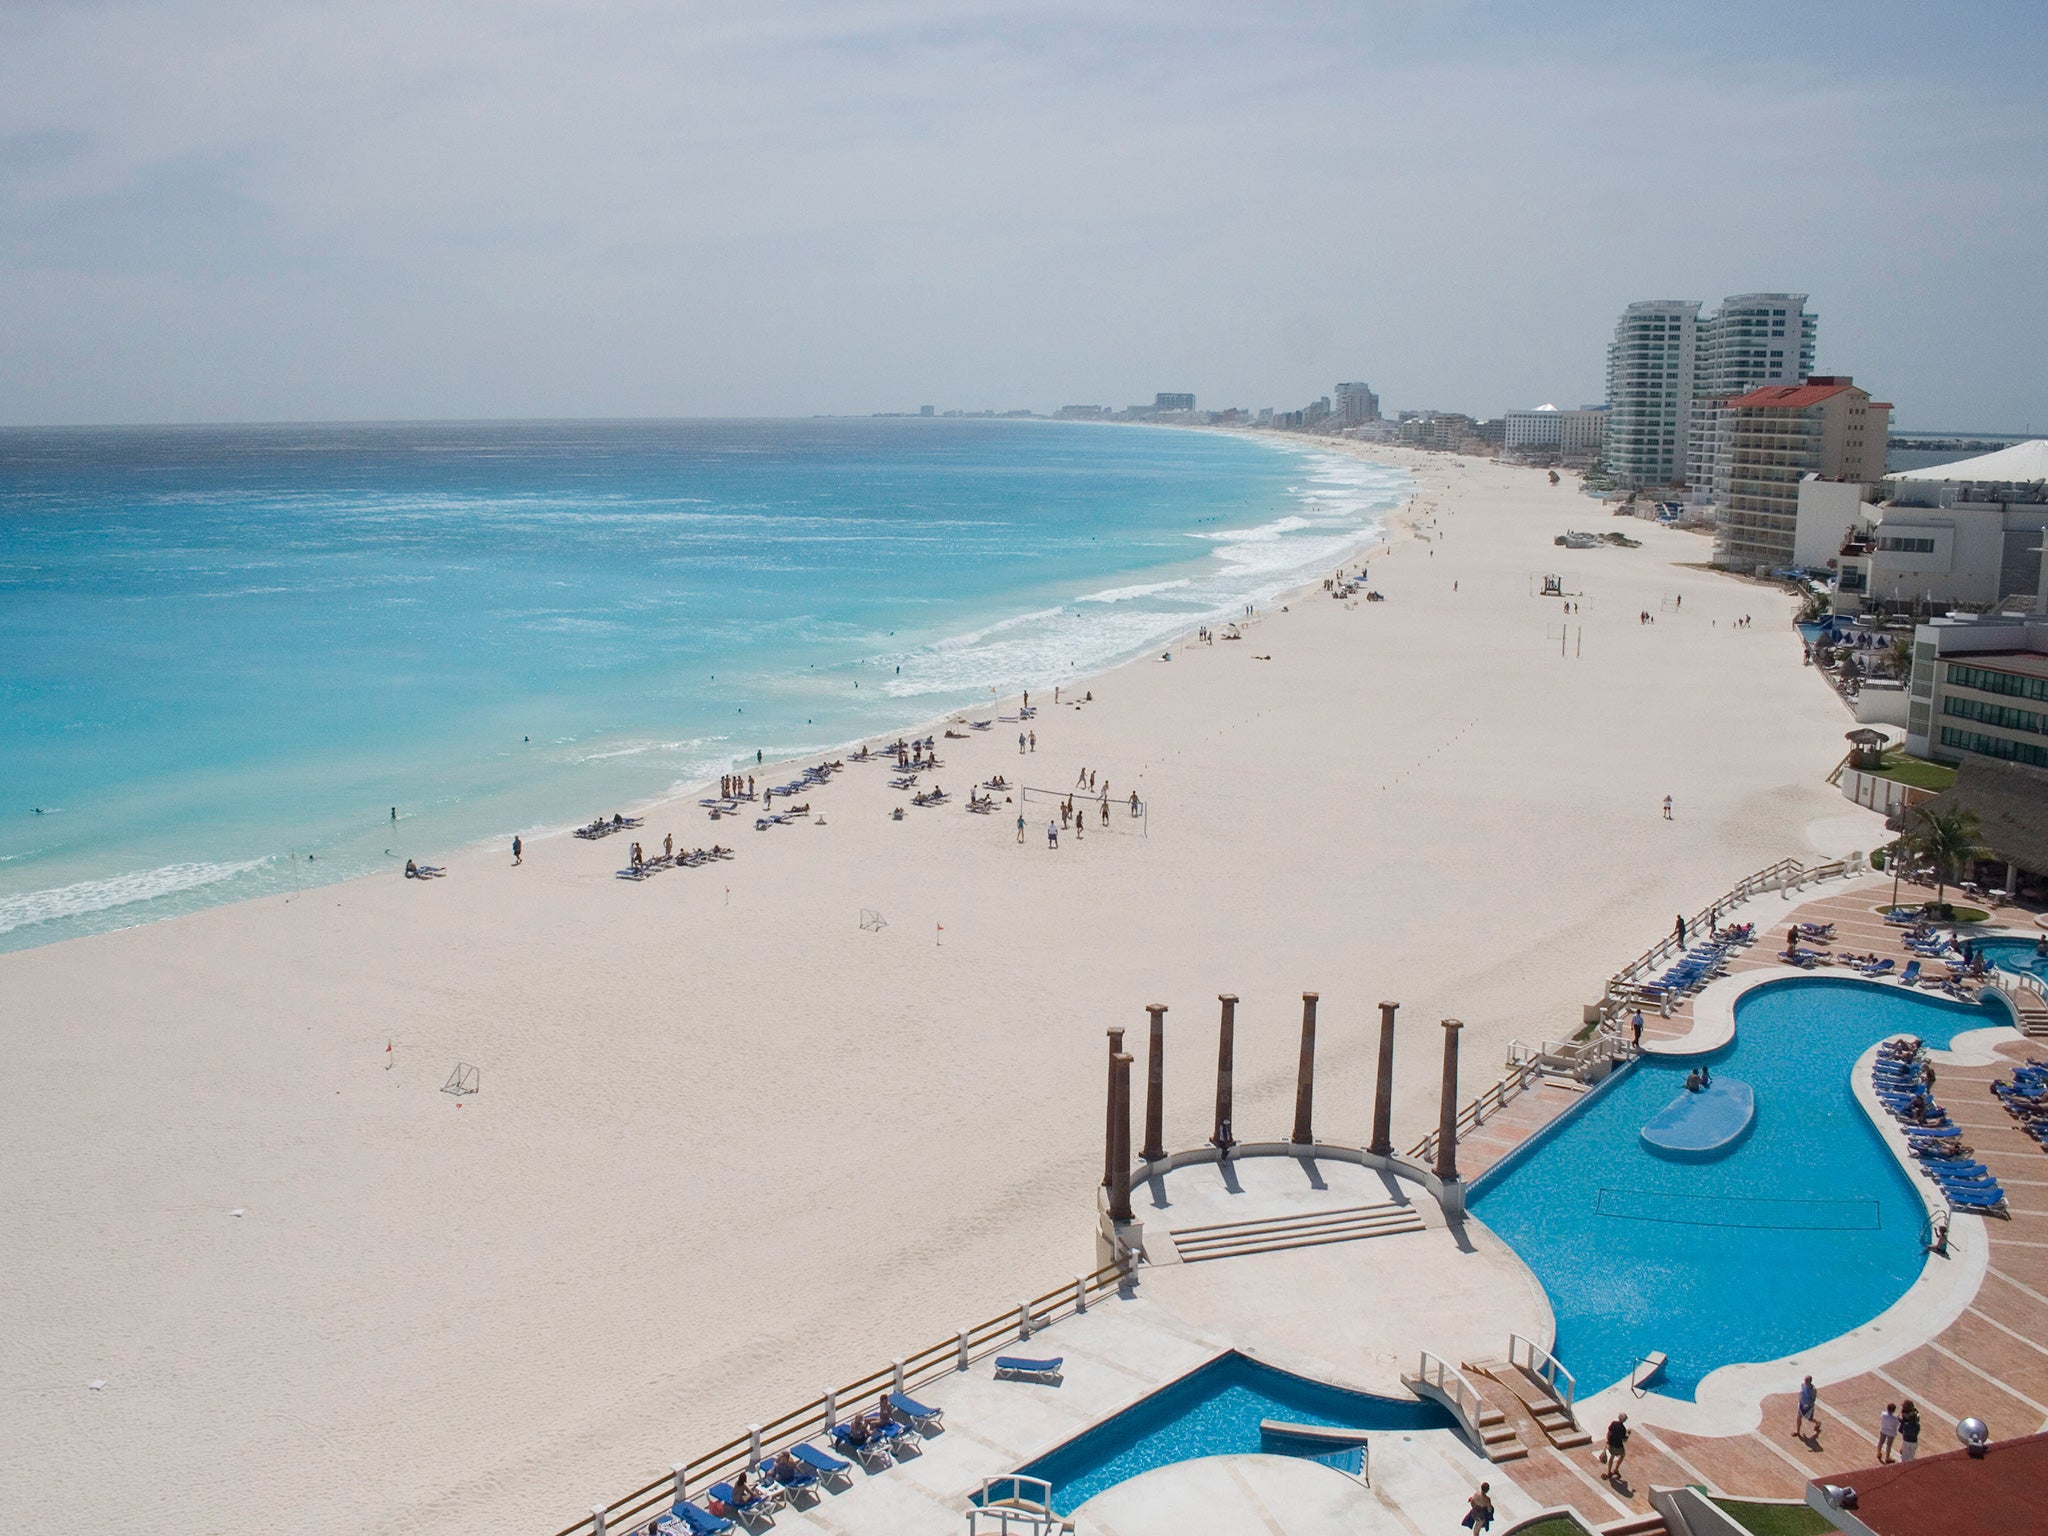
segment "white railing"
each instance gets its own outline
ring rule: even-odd
[[[1518,1040],[1510,1041],[1506,1065],[1511,1069],[1534,1069],[1585,1077],[1601,1063],[1633,1056],[1634,1052],[1627,1039],[1616,1030],[1603,1026],[1596,1034],[1582,1041],[1543,1040],[1532,1046]]]
[[[1038,1536],[1062,1523],[1052,1509],[1050,1484],[1045,1480],[1017,1474],[984,1477],[980,1492],[966,1514],[968,1536],[992,1533],[1026,1532]]]
[[[1509,1344],[1509,1364],[1522,1368],[1544,1383],[1554,1398],[1571,1414],[1576,1388],[1575,1377],[1549,1352],[1523,1336],[1511,1333]]]
[[[1418,1369],[1414,1381],[1418,1386],[1432,1389],[1464,1424],[1476,1443],[1480,1437],[1479,1421],[1483,1412],[1483,1401],[1477,1391],[1461,1373],[1428,1351],[1420,1351]]]
[[[1454,1135],[1460,1139],[1484,1122],[1487,1117],[1503,1108],[1512,1098],[1527,1090],[1530,1081],[1541,1075],[1541,1068],[1533,1061],[1518,1062],[1510,1061],[1503,1079],[1488,1087],[1458,1111]],[[1438,1146],[1438,1131],[1432,1130],[1408,1150],[1408,1159],[1425,1163],[1435,1159]]]

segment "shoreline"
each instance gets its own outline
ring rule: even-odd
[[[417,849],[399,848],[385,865],[301,882],[295,868],[292,900],[357,881],[377,881],[402,871],[402,862],[409,858],[423,864],[476,857],[508,847],[515,835],[528,843],[568,837],[588,820],[548,818]],[[904,722],[904,715],[875,731],[758,763],[751,769],[757,779],[767,775],[778,782],[820,759],[838,756],[874,740],[933,734],[968,717],[969,709],[957,707]],[[93,930],[0,948],[2,956],[178,921],[220,908],[284,898],[283,889],[253,891],[193,908]],[[617,798],[600,814],[653,815],[674,807],[689,809],[696,798],[708,793],[716,782],[716,774],[700,779],[672,781],[662,789]],[[1215,616],[1195,619],[1189,627],[1127,653],[1115,654],[1072,676],[1072,684],[1080,686],[1140,661],[1158,644],[1178,646],[1202,624],[1219,622]],[[1234,435],[1271,441],[1303,461],[1321,450],[1413,475],[1412,467],[1332,445],[1299,441],[1291,434],[1245,431]],[[1384,522],[1368,536],[1348,545],[1334,569],[1356,560],[1360,551],[1388,542],[1414,507],[1414,492],[1393,507],[1365,514]],[[169,867],[206,865],[234,873],[279,864],[275,851],[254,856],[194,855]],[[1298,586],[1283,588],[1270,602],[1289,602],[1314,588],[1318,578],[1311,576]],[[82,882],[63,881],[16,894],[16,900],[70,890]],[[1159,427],[1149,423],[1073,423],[1179,431],[1197,430],[1229,436],[1223,429]],[[1022,689],[990,699],[986,708],[1015,711]],[[302,862],[309,868],[318,861],[312,853],[301,855],[293,848],[283,863]],[[159,871],[138,869],[107,878],[138,879]],[[210,880],[163,893],[174,897],[215,882]],[[10,932],[16,935],[40,925],[40,920],[20,924]],[[153,897],[136,903],[120,902],[101,910],[116,911],[127,905],[146,905]],[[89,913],[60,913],[53,921],[65,922]],[[1187,563],[1200,564],[1199,555]]]
[[[1821,783],[1848,722],[1775,615],[1790,602],[1686,567],[1694,540],[1645,526],[1643,548],[1566,551],[1550,544],[1583,500],[1535,471],[1453,460],[1419,474],[1413,520],[1371,564],[1384,604],[1301,598],[1269,609],[1253,639],[1128,660],[1092,679],[1093,705],[1040,709],[1035,756],[988,732],[950,743],[937,779],[957,796],[996,772],[1054,796],[1089,768],[1151,804],[1143,838],[1120,817],[1052,850],[998,798],[994,817],[906,810],[880,774],[836,774],[810,823],[752,835],[716,877],[617,881],[618,849],[536,839],[521,869],[490,848],[454,855],[450,880],[359,879],[1,955],[16,1070],[0,1090],[0,1216],[18,1236],[0,1268],[28,1349],[0,1403],[0,1428],[21,1448],[0,1489],[25,1518],[118,1519],[119,1497],[92,1470],[117,1463],[156,1489],[170,1536],[291,1516],[302,1531],[434,1533],[569,1514],[683,1448],[723,1443],[747,1423],[1091,1267],[1104,1027],[1142,1028],[1146,1002],[1167,1003],[1169,1135],[1207,1124],[1218,992],[1237,993],[1237,1122],[1247,1140],[1284,1130],[1294,1093],[1301,990],[1321,991],[1317,1106],[1327,1140],[1363,1139],[1379,998],[1402,1002],[1394,1129],[1403,1144],[1435,1118],[1438,1018],[1462,1018],[1469,1081],[1489,1082],[1509,1039],[1560,1033],[1666,912],[1782,854],[1871,844],[1878,822]],[[1560,659],[1558,604],[1532,595],[1535,576],[1556,570],[1583,592],[1583,658]],[[481,1092],[460,1100],[439,1091],[457,1060],[480,1068]],[[1635,621],[1670,591],[1686,599],[1657,626]]]

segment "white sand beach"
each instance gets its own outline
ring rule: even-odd
[[[759,832],[682,803],[650,811],[642,841],[737,845],[735,861],[621,882],[628,839],[529,839],[522,868],[501,851],[458,853],[441,881],[363,880],[0,957],[7,1071],[0,1087],[0,1293],[13,1343],[0,1367],[0,1502],[22,1527],[342,1533],[548,1532],[755,1422],[1092,1267],[1105,1027],[1143,1028],[1145,1003],[1168,1003],[1169,1143],[1207,1137],[1218,992],[1238,993],[1238,1134],[1284,1136],[1291,1114],[1301,991],[1321,993],[1318,1131],[1362,1140],[1379,999],[1403,1004],[1397,1142],[1430,1128],[1444,1015],[1461,1017],[1469,1088],[1496,1078],[1508,1041],[1570,1033],[1606,975],[1735,878],[1782,856],[1827,857],[1882,841],[1881,823],[1824,784],[1853,722],[1802,654],[1783,593],[1705,571],[1706,539],[1627,521],[1537,471],[1385,452],[1416,467],[1426,532],[1370,559],[1380,604],[1303,595],[1231,643],[1179,646],[1092,679],[1079,710],[1035,694],[1037,752],[1018,756],[1015,725],[940,743],[950,806],[906,811],[881,765],[853,766],[810,795],[811,822]],[[968,816],[965,793],[993,774],[1056,791],[1087,767],[1110,785],[1112,819],[1046,848],[1047,802]],[[1551,541],[1567,528],[1623,528],[1644,546],[1568,552]],[[479,1067],[481,1091],[462,1100],[439,1091],[458,1059]],[[1579,612],[1534,594],[1544,573],[1562,574]]]

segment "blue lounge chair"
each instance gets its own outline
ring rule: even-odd
[[[739,1522],[750,1526],[757,1521],[772,1523],[773,1499],[758,1492],[743,1501],[735,1499],[733,1485],[727,1481],[712,1485],[707,1491],[709,1496],[731,1508],[734,1516]]]
[[[817,1473],[821,1483],[829,1485],[835,1480],[851,1481],[851,1465],[846,1460],[806,1443],[798,1443],[790,1447],[791,1454],[799,1461]]]
[[[830,1434],[836,1448],[850,1455],[870,1468],[885,1467],[892,1463],[888,1436],[870,1433],[865,1439],[855,1440],[851,1424],[834,1425]]]
[[[720,1536],[735,1529],[731,1520],[713,1514],[688,1499],[678,1498],[673,1507],[673,1515],[689,1536]]]
[[[1950,1205],[1954,1208],[1987,1211],[2004,1211],[2006,1203],[2002,1190],[1995,1188],[1986,1191],[1945,1190],[1944,1193]]]
[[[892,1391],[887,1397],[891,1408],[922,1431],[935,1427],[942,1427],[943,1410],[928,1407],[899,1392]]]
[[[801,1494],[818,1494],[821,1475],[798,1461],[797,1465],[786,1477],[775,1472],[776,1458],[770,1457],[762,1460],[755,1469],[757,1480],[765,1486],[771,1486],[778,1490],[787,1501]]]
[[[1012,1356],[998,1356],[994,1363],[996,1377],[1013,1376],[1031,1377],[1043,1380],[1056,1381],[1060,1379],[1063,1356],[1044,1359]]]
[[[1908,986],[1917,985],[1922,967],[1921,961],[1917,958],[1910,961],[1900,974],[1898,978],[1901,983]]]

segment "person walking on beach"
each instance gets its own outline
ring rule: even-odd
[[[1878,1420],[1878,1459],[1881,1464],[1889,1464],[1894,1458],[1893,1454],[1900,1428],[1900,1421],[1897,1411],[1897,1404],[1888,1402]]]
[[[512,844],[513,859],[515,866],[523,864],[523,848],[521,838],[515,834]]]
[[[1683,949],[1687,941],[1687,926],[1682,913],[1676,917],[1675,930],[1676,940],[1679,948]]]
[[[1021,846],[1025,839],[1025,816],[1020,812],[1017,819],[1017,841]]]
[[[1606,1467],[1605,1477],[1611,1481],[1618,1481],[1626,1455],[1627,1442],[1630,1433],[1626,1425],[1627,1413],[1621,1413],[1611,1422],[1606,1431],[1605,1455]]]
[[[1803,1378],[1797,1397],[1795,1427],[1793,1433],[1794,1438],[1801,1438],[1804,1426],[1811,1422],[1815,1438],[1819,1435],[1820,1427],[1817,1417],[1817,1403],[1818,1395],[1811,1374]]]
[[[1035,753],[1036,742],[1035,737],[1035,728],[1029,734],[1030,751]]]
[[[1047,828],[1048,847],[1055,850],[1058,845],[1058,823],[1049,820]]]
[[[1026,737],[1025,733],[1020,732],[1018,739],[1019,751],[1020,755],[1025,755],[1026,751]]]
[[[1495,1514],[1494,1504],[1490,1496],[1490,1483],[1482,1482],[1477,1491],[1468,1498],[1468,1512],[1461,1522],[1464,1527],[1476,1533],[1483,1533],[1489,1530]]]
[[[1668,821],[1673,820],[1673,798],[1667,794],[1663,801],[1663,819]]]

